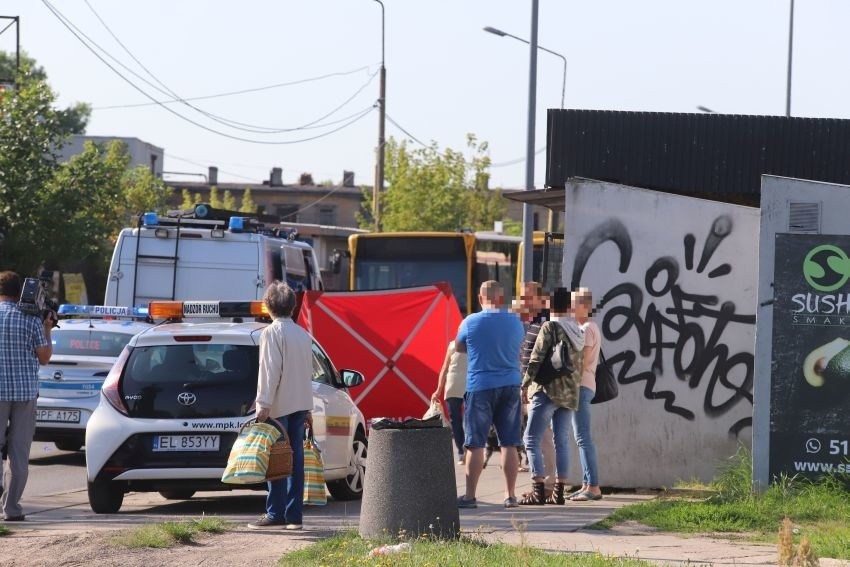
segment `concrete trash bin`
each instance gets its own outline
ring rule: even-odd
[[[414,429],[373,429],[370,434],[368,463],[361,508],[359,529],[362,538],[397,536],[401,531],[407,536],[431,536],[443,539],[453,539],[459,536],[459,513],[456,501],[456,484],[451,433],[447,427]]]

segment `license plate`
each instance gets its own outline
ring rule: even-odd
[[[206,451],[218,451],[220,444],[220,435],[160,435],[153,438],[153,451],[157,452]]]
[[[80,410],[60,409],[36,409],[36,422],[43,422],[74,423],[80,423],[81,418],[81,414]]]

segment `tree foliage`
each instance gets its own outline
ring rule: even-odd
[[[400,143],[391,138],[387,143],[385,163],[385,178],[388,186],[381,196],[381,229],[385,231],[453,231],[461,229],[492,230],[494,220],[500,220],[505,210],[505,203],[500,191],[489,189],[489,159],[487,142],[480,142],[472,135],[467,136],[467,149],[471,155],[469,159],[461,152],[447,148],[441,151],[435,143],[423,148],[411,149],[406,141]],[[368,229],[371,219],[363,217],[360,225]],[[371,202],[371,195],[365,195],[366,201]]]
[[[60,129],[67,134],[84,134],[91,114],[90,104],[78,102],[67,108],[56,110],[56,116]],[[28,79],[47,83],[47,74],[43,67],[37,64],[35,60],[22,51],[20,58],[20,63],[23,73]],[[14,55],[0,50],[0,81],[14,79],[16,75],[16,69],[17,63]]]
[[[43,72],[23,73],[17,76],[17,88],[0,93],[0,261],[3,269],[13,269],[26,276],[34,276],[39,268],[63,271],[84,271],[91,298],[98,296],[97,288],[102,288],[115,237],[121,228],[129,225],[131,213],[163,209],[167,193],[164,184],[145,167],[127,170],[130,159],[123,143],[115,142],[106,147],[87,143],[83,151],[65,163],[59,163],[57,153],[69,135],[60,112],[54,108],[55,96],[43,78]]]

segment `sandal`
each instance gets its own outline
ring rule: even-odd
[[[584,491],[570,498],[571,501],[578,502],[594,501],[601,500],[603,497],[602,493],[598,495],[588,491]]]

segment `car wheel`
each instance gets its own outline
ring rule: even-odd
[[[119,511],[123,502],[124,493],[122,488],[108,481],[96,481],[92,482],[88,482],[88,495],[90,506],[93,512],[100,514],[112,514]]]
[[[53,442],[57,449],[64,451],[78,451],[82,448],[83,443],[79,441],[65,440],[58,440]]]
[[[361,499],[363,492],[363,485],[365,474],[368,442],[363,430],[358,428],[354,436],[352,453],[349,466],[350,474],[342,479],[328,482],[327,486],[332,497],[337,500],[352,500]]]
[[[188,500],[195,494],[195,490],[185,490],[163,490],[158,492],[164,498],[168,500]]]

